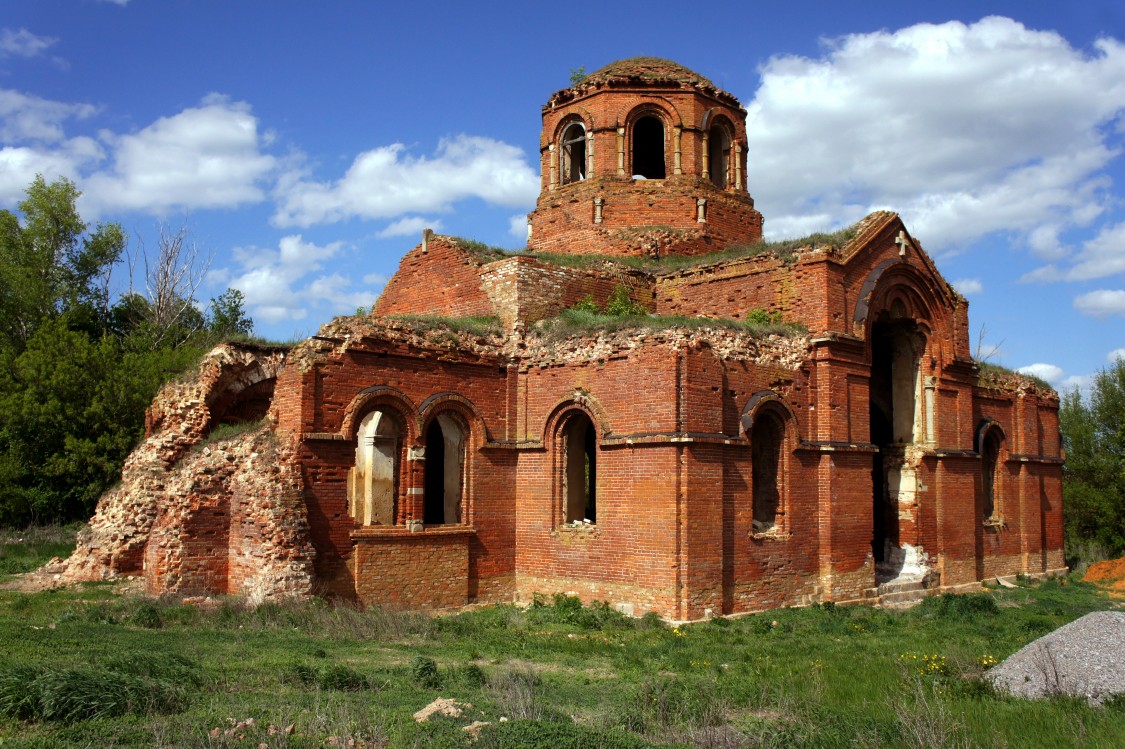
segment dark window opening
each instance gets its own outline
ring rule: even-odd
[[[566,128],[563,134],[560,152],[561,164],[561,180],[564,185],[586,179],[587,158],[586,151],[586,134],[582,124],[574,123]]]
[[[778,415],[764,410],[755,418],[750,436],[751,446],[753,501],[753,532],[768,532],[776,528],[781,504],[780,485],[784,426]]]
[[[984,440],[982,456],[982,520],[987,521],[996,517],[995,490],[998,477],[1000,446],[1000,438],[995,428],[988,430]]]
[[[465,433],[455,417],[448,413],[442,413],[433,419],[426,432],[424,483],[423,522],[427,525],[454,524],[461,522],[461,502],[462,498]]]
[[[663,123],[657,118],[652,116],[648,116],[638,119],[633,128],[633,175],[647,179],[664,179],[666,175],[664,133]]]
[[[714,185],[721,188],[725,188],[729,180],[731,145],[730,137],[725,128],[718,126],[714,126],[709,130],[708,147],[708,165],[710,178]]]
[[[564,430],[566,523],[596,523],[597,518],[596,497],[597,480],[596,475],[596,432],[590,419],[584,413],[577,413],[568,420]]]
[[[880,319],[871,328],[871,367],[869,385],[869,416],[870,438],[876,449],[872,463],[873,521],[872,551],[875,562],[893,562],[888,556],[888,550],[901,547],[898,500],[904,445],[914,442],[918,416],[917,390],[919,373],[919,352],[923,346],[918,328],[913,321],[903,318],[905,311],[897,300],[888,319]]]

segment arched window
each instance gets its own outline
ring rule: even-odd
[[[708,166],[710,179],[716,187],[724,188],[728,185],[729,181],[731,146],[731,138],[726,128],[720,125],[715,125],[710,128],[708,135]]]
[[[642,177],[646,179],[664,179],[666,175],[665,157],[664,126],[659,118],[650,115],[641,117],[633,126],[632,147],[632,172],[635,177]]]
[[[560,172],[562,184],[569,184],[586,179],[587,160],[586,145],[586,133],[582,124],[575,122],[565,128],[560,145]]]
[[[431,422],[426,432],[423,521],[427,525],[460,523],[462,498],[466,433],[458,418],[451,413],[439,413]]]
[[[357,523],[366,526],[375,524],[390,525],[394,523],[399,481],[399,469],[402,445],[402,431],[399,421],[390,411],[377,409],[367,414],[360,423],[357,432],[356,463],[349,473],[349,512]]]
[[[750,434],[751,448],[753,503],[753,529],[755,533],[769,533],[778,530],[782,513],[782,490],[785,426],[781,415],[772,408],[764,408],[755,416]]]
[[[591,420],[584,412],[576,411],[565,420],[561,433],[564,456],[564,481],[565,523],[596,523],[597,517],[597,481],[596,477],[597,465],[596,432]]]
[[[1001,440],[1001,434],[998,428],[994,427],[986,431],[981,447],[982,471],[982,487],[981,520],[986,523],[996,520],[999,514],[996,502],[996,492],[999,479]]]

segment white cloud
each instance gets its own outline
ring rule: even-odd
[[[509,220],[509,234],[522,242],[526,242],[529,237],[529,224],[527,214],[520,213],[513,216]]]
[[[1057,387],[1061,392],[1065,392],[1073,390],[1078,390],[1084,399],[1088,401],[1094,378],[1094,375],[1073,375],[1063,380]]]
[[[1074,266],[1065,274],[1066,280],[1086,280],[1102,278],[1107,276],[1125,272],[1125,222],[1102,228],[1097,235],[1084,243]]]
[[[104,151],[98,143],[90,138],[79,137],[54,145],[51,149],[27,146],[12,146],[0,148],[0,206],[13,206],[24,198],[26,189],[37,174],[42,174],[48,181],[60,177],[74,178],[84,166],[96,163],[104,157]]]
[[[1019,368],[1017,371],[1023,374],[1035,376],[1047,381],[1053,385],[1062,379],[1064,372],[1061,368],[1055,365],[1047,363],[1035,363]]]
[[[1125,290],[1108,290],[1102,289],[1083,294],[1075,298],[1074,303],[1075,309],[1084,314],[1096,317],[1105,317],[1111,315],[1125,315]]]
[[[1092,55],[1074,49],[1057,33],[1031,30],[1008,18],[990,17],[975,23],[921,24],[897,31],[850,35],[828,42],[822,58],[774,57],[762,69],[762,84],[749,108],[750,184],[772,237],[847,224],[875,208],[888,207],[901,211],[930,250],[949,251],[996,230],[1024,233],[1032,250],[1046,259],[1059,255],[1058,231],[1089,223],[1101,213],[1107,182],[1101,171],[1117,154],[1106,143],[1104,130],[1125,109],[1125,45],[1108,38],[1095,41]]]
[[[56,142],[64,139],[63,123],[70,119],[86,119],[97,113],[100,108],[87,104],[72,104],[49,100],[7,89],[0,89],[0,140],[7,143],[31,141]]]
[[[520,148],[487,138],[461,135],[441,140],[433,157],[411,157],[405,144],[397,143],[360,153],[341,179],[330,183],[313,181],[302,174],[288,174],[279,184],[277,195],[279,205],[272,221],[281,226],[307,226],[338,221],[354,217],[371,219],[388,218],[411,212],[431,212],[448,210],[454,203],[467,198],[479,198],[489,203],[508,206],[531,205],[538,191],[538,179]]]
[[[420,235],[424,228],[429,228],[436,232],[443,228],[440,220],[429,219],[421,217],[405,217],[392,223],[376,235],[382,238],[416,235]]]
[[[1107,355],[1107,361],[1112,364],[1116,362],[1117,359],[1125,359],[1125,348],[1120,348],[1109,352]]]
[[[113,152],[113,169],[90,175],[84,182],[84,211],[133,210],[161,213],[173,209],[230,207],[264,200],[265,194],[260,183],[276,169],[276,158],[262,152],[258,123],[247,104],[212,95],[204,99],[199,107],[186,109],[175,115],[159,119],[136,133],[125,135],[102,134],[102,139]]]
[[[54,38],[35,35],[23,28],[16,31],[6,28],[0,30],[0,58],[14,56],[30,58],[38,56],[58,41]]]
[[[983,284],[979,279],[973,278],[966,278],[953,281],[952,284],[957,291],[963,295],[967,296],[979,294],[983,292]]]
[[[318,273],[323,267],[324,262],[338,255],[345,248],[343,243],[335,242],[322,246],[307,242],[298,234],[281,238],[277,249],[235,248],[233,255],[239,270],[219,269],[209,275],[209,283],[224,283],[243,292],[248,310],[254,319],[273,324],[287,320],[301,320],[307,318],[311,309],[315,309],[319,315],[353,313],[358,306],[370,306],[378,293],[373,289],[387,280],[378,274],[369,274],[363,278],[364,288],[353,288],[351,280],[337,273],[326,274]]]
[[[124,7],[131,1],[129,0],[99,0],[102,2],[106,2]]]

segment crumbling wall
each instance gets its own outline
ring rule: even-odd
[[[66,562],[60,579],[70,582],[144,573],[152,592],[244,593],[253,598],[306,594],[311,586],[311,555],[301,495],[299,470],[286,448],[275,445],[268,423],[212,446],[198,446],[218,424],[235,422],[261,409],[257,403],[267,398],[285,359],[285,351],[279,348],[224,343],[207,353],[194,376],[165,385],[146,413],[146,437],[125,462],[121,483],[104,494],[88,527],[80,534],[75,552]]]

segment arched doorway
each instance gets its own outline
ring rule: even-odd
[[[900,520],[903,507],[913,506],[917,489],[917,474],[907,450],[918,440],[921,421],[918,392],[920,385],[920,359],[925,340],[916,322],[904,318],[900,302],[887,314],[880,316],[871,328],[871,364],[869,402],[870,438],[875,447],[871,472],[873,529],[871,547],[876,569],[876,583],[897,578],[907,563],[908,549],[901,535]]]

